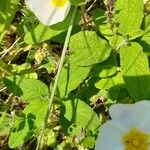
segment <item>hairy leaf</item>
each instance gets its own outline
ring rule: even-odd
[[[30,31],[31,32],[26,33],[25,38],[24,36],[24,40],[27,44],[31,44],[40,43],[46,40],[48,40],[62,33],[64,31],[62,30],[57,30],[51,29],[51,28],[46,26],[42,24],[40,24],[35,28]]]
[[[131,45],[127,45],[121,49],[121,55],[120,53],[121,63],[121,68],[125,84],[131,96],[136,100],[149,99],[150,97],[150,71],[148,65],[148,60],[145,54],[143,53],[142,48],[138,43],[131,43]]]
[[[92,109],[92,108],[87,105],[87,104],[82,101],[78,99],[74,99],[76,100],[71,100],[64,102],[64,106],[61,111],[61,119],[60,117],[61,124],[66,135],[69,134],[71,136],[79,135],[82,131],[82,128],[88,132],[92,133],[93,134],[97,134],[97,133],[99,129],[100,124],[99,119],[97,115]],[[77,129],[78,128],[80,129]],[[78,132],[75,132],[76,131]]]
[[[102,39],[93,31],[83,31],[85,32],[80,32],[72,36],[70,42],[69,48],[70,50],[70,54],[68,57],[67,62],[68,62],[66,66],[64,66],[60,79],[58,86],[60,98],[65,96],[70,92],[76,88],[88,75],[92,66],[97,63],[99,63],[103,61],[109,57],[111,50],[109,45],[107,41]],[[79,44],[77,43],[80,42]]]
[[[44,100],[45,98],[46,100],[48,95],[49,91],[48,93],[48,88],[45,84],[38,80],[25,78],[23,77],[7,77],[5,78],[4,79],[4,83],[7,87],[14,95],[18,96],[22,99],[24,100],[31,101],[38,99]]]
[[[18,7],[19,0],[1,0],[0,9],[0,42],[2,38],[5,30],[8,28],[11,22],[14,17]]]
[[[40,128],[46,114],[47,105],[48,105],[47,101],[36,100],[32,102],[31,102],[24,110],[20,116],[16,117],[15,121],[15,125],[11,132],[9,139],[9,144],[10,148],[14,148],[22,145],[23,144],[33,136]]]
[[[91,31],[82,31],[84,32],[80,32],[71,37],[70,43],[69,48],[70,46],[70,51],[71,55],[69,57],[69,63],[71,64],[75,64],[79,66],[91,66],[94,64],[99,63],[103,61],[109,57],[111,50],[109,45],[107,41],[99,37],[96,33],[97,32]]]
[[[68,95],[73,89],[77,88],[77,87],[88,75],[91,68],[89,67],[82,67],[74,65],[71,65],[67,64],[63,69],[61,73],[60,79],[58,85],[58,94],[60,97],[64,97]]]
[[[138,33],[139,32],[142,21],[143,15],[143,0],[117,0],[114,9],[115,7],[115,17],[119,27],[119,32],[123,34],[127,34],[131,36],[135,36],[136,32]]]

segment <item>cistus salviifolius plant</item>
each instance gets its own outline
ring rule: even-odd
[[[10,149],[57,150],[61,149],[68,150],[76,149],[83,150],[149,150],[149,129],[148,125],[149,121],[150,79],[150,70],[149,66],[150,62],[150,0],[53,0],[1,0],[0,5],[0,149],[6,150]]]

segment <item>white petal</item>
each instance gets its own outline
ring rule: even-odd
[[[119,123],[115,121],[111,120],[112,121],[106,121],[108,122],[104,124],[100,130],[100,132],[96,142],[96,145],[95,150],[124,150],[124,146],[122,140],[122,136],[123,138],[124,133],[126,133],[128,129],[127,129]]]
[[[149,101],[143,100],[145,101],[141,101],[134,104],[116,104],[111,106],[110,109],[110,114],[113,120],[116,120],[120,122],[125,125],[132,127],[143,128],[144,125],[145,127],[145,123],[149,120],[150,108],[150,101]]]
[[[44,24],[49,26],[55,24],[59,22],[62,22],[66,17],[69,12],[71,5],[70,1],[69,1],[62,7],[55,7],[51,5],[50,0],[25,0],[26,5],[27,5],[39,20],[41,22]]]
[[[150,129],[149,122],[146,122],[149,124],[144,124],[146,125],[139,129],[141,130],[141,131],[149,135],[149,144],[150,142]],[[149,120],[150,122],[150,119]]]

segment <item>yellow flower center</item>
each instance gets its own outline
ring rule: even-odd
[[[131,130],[123,136],[123,142],[125,146],[125,150],[148,150],[148,144],[149,144],[148,142],[149,136],[148,134],[141,131],[135,128],[131,128],[133,129],[129,129]]]
[[[68,0],[51,0],[51,2],[52,6],[57,7],[63,7],[66,3]]]

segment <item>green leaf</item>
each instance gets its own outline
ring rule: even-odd
[[[120,57],[122,74],[123,74],[124,81],[128,91],[133,98],[137,101],[137,100],[148,99],[150,98],[150,73],[148,60],[145,54],[143,53],[142,48],[138,43],[131,43],[131,45],[127,45],[121,49]]]
[[[117,70],[117,65],[113,55],[112,54],[110,58],[105,61],[95,66],[93,71],[93,75],[95,79],[95,83],[94,83],[96,88],[100,89],[101,92],[106,90],[107,92],[107,97],[106,99],[108,99],[119,102],[125,98],[130,96],[129,95],[127,91],[124,83],[123,78],[119,71],[120,69],[118,68]],[[103,94],[100,96],[99,94],[96,96],[92,96],[97,100],[98,97],[105,97]]]
[[[116,33],[113,31],[111,26],[107,24],[103,24],[99,26],[99,30],[102,35],[108,40],[110,45],[111,45],[112,49],[116,49],[117,47],[118,46],[125,40],[124,37],[117,33]]]
[[[10,24],[12,20],[13,19],[18,7],[19,0],[1,0],[0,9],[0,18],[1,16],[0,21],[0,42],[2,38],[5,30],[7,29]]]
[[[143,36],[139,39],[138,40],[138,41],[142,46],[144,50],[144,51],[149,52],[150,52],[150,15],[146,16],[143,24],[144,32]]]
[[[54,39],[54,40],[58,38],[58,41],[64,41],[66,34],[66,32],[69,26],[71,18],[73,13],[74,7],[72,6],[69,13],[63,22],[58,23],[50,27],[46,26],[42,24],[40,24],[35,28],[33,29],[25,35],[24,39],[27,44],[34,44],[43,42],[47,40]],[[82,14],[78,13],[77,14],[75,18],[74,25],[78,25],[78,24],[80,20],[80,15]]]
[[[83,31],[85,32],[80,32],[72,36],[70,42],[69,48],[70,50],[70,54],[68,57],[67,62],[68,62],[66,66],[63,68],[58,85],[59,95],[61,97],[67,96],[69,92],[70,92],[78,86],[88,75],[93,64],[94,65],[95,64],[103,61],[109,57],[111,49],[110,48],[108,42],[100,38],[95,32],[91,31]],[[80,40],[80,44],[75,44],[79,42]]]
[[[10,75],[10,70],[11,72],[12,67],[13,66],[9,65],[2,60],[0,60],[0,71],[3,72],[4,72]]]
[[[55,70],[55,64],[54,60],[52,56],[48,56],[50,57],[46,57],[48,58],[42,62],[41,67],[46,69],[47,70],[49,74],[53,71]]]
[[[118,73],[118,74],[111,76],[107,78],[102,78],[98,81],[95,83],[96,88],[103,90],[108,89],[112,87],[117,85],[124,84],[123,78],[122,78],[121,74]]]
[[[111,50],[109,45],[107,41],[99,37],[96,33],[97,32],[91,31],[82,31],[76,34],[71,37],[70,44],[69,46],[71,55],[69,57],[69,62],[70,64],[74,64],[80,66],[85,66],[83,67],[91,66],[94,64],[99,63],[103,61],[109,57]]]
[[[99,8],[98,8],[96,9],[95,9],[91,11],[93,19],[94,23],[95,21],[96,26],[100,26],[104,24],[105,23],[107,18],[106,19],[105,11],[103,9]]]
[[[98,65],[100,66],[95,67],[95,74],[94,75],[99,77],[103,77],[101,78],[105,77],[109,77],[116,73],[117,71],[117,66],[116,66],[112,64],[107,64],[109,65],[102,65],[104,66]]]
[[[87,77],[89,73],[91,68],[89,67],[82,67],[74,65],[71,65],[67,64],[67,65],[63,67],[58,85],[58,94],[60,97],[64,97],[68,95],[73,89],[77,88],[78,85]]]
[[[77,93],[78,98],[83,100],[87,102],[89,102],[90,98],[96,95],[99,91],[100,90],[96,88],[95,85],[96,79],[94,75],[93,76],[94,72],[92,75],[90,74],[89,78],[88,78],[81,84],[79,88],[81,90],[78,90],[78,95]],[[97,98],[98,100],[98,97]]]
[[[11,71],[13,74],[18,75],[22,75],[27,78],[33,79],[37,79],[38,75],[37,74],[33,69],[32,67],[31,69],[31,64],[29,63],[24,63],[20,65],[12,64],[13,69]]]
[[[125,84],[118,84],[114,86],[110,88],[109,87],[108,94],[108,98],[109,98],[107,103],[109,106],[111,102],[112,104],[112,101],[121,102],[122,103],[125,99],[129,99],[130,97],[130,96],[126,88]]]
[[[144,50],[145,51],[149,53],[150,51],[150,32],[148,32],[144,34],[138,41],[142,46]]]
[[[82,101],[78,99],[74,99],[76,100],[71,100],[64,102],[64,106],[66,107],[62,107],[61,111],[61,115],[60,120],[62,127],[66,135],[68,135],[68,134],[72,137],[76,135],[79,135],[79,130],[81,134],[81,129],[82,128],[87,131],[88,134],[90,132],[92,135],[97,134],[97,133],[99,129],[100,124],[99,119],[97,115],[92,109],[92,108],[87,105],[89,104],[87,104]],[[77,131],[78,126],[80,129],[78,130]],[[78,132],[74,132],[74,130],[76,131]]]
[[[10,115],[5,112],[0,112],[1,117],[0,118],[0,136],[7,136],[8,135],[10,131],[11,125],[13,121]]]
[[[144,27],[145,33],[150,32],[150,15],[149,15],[147,17],[146,15],[144,22],[145,20],[144,24]]]
[[[46,26],[42,24],[40,24],[35,28],[30,31],[31,32],[26,33],[25,38],[24,36],[24,40],[27,44],[31,44],[40,43],[44,41],[48,40],[62,33],[63,32],[65,31],[63,30],[57,30],[51,29],[51,28]]]
[[[126,34],[130,36],[136,35],[135,34],[137,31],[138,33],[142,22],[143,14],[143,0],[117,0],[114,7],[115,9],[115,17],[117,22],[119,26],[118,31],[120,31],[118,32],[122,34]]]
[[[84,147],[88,148],[93,149],[95,145],[95,138],[91,136],[89,136],[85,138],[82,143],[83,143]]]
[[[32,102],[27,106],[19,117],[16,117],[15,121],[15,125],[11,132],[9,139],[9,146],[10,148],[14,148],[20,146],[32,137],[40,128],[46,114],[47,104],[49,103],[46,101],[36,100]]]
[[[117,65],[116,56],[115,58],[112,52],[111,54],[108,59],[107,59],[101,63],[96,64],[93,68],[92,72],[93,76],[99,77],[101,78],[105,77],[109,77],[115,74],[116,73],[118,68],[117,69]]]
[[[116,33],[113,33],[113,31],[110,25],[109,25],[105,23],[104,23],[100,25],[99,26],[99,30],[102,35],[107,39],[108,39]]]
[[[43,100],[43,99],[47,99],[48,94],[49,92],[48,88],[45,84],[38,80],[30,79],[22,77],[8,77],[4,78],[4,83],[7,87],[14,95],[18,96],[22,99],[24,100],[31,101],[38,99]]]

